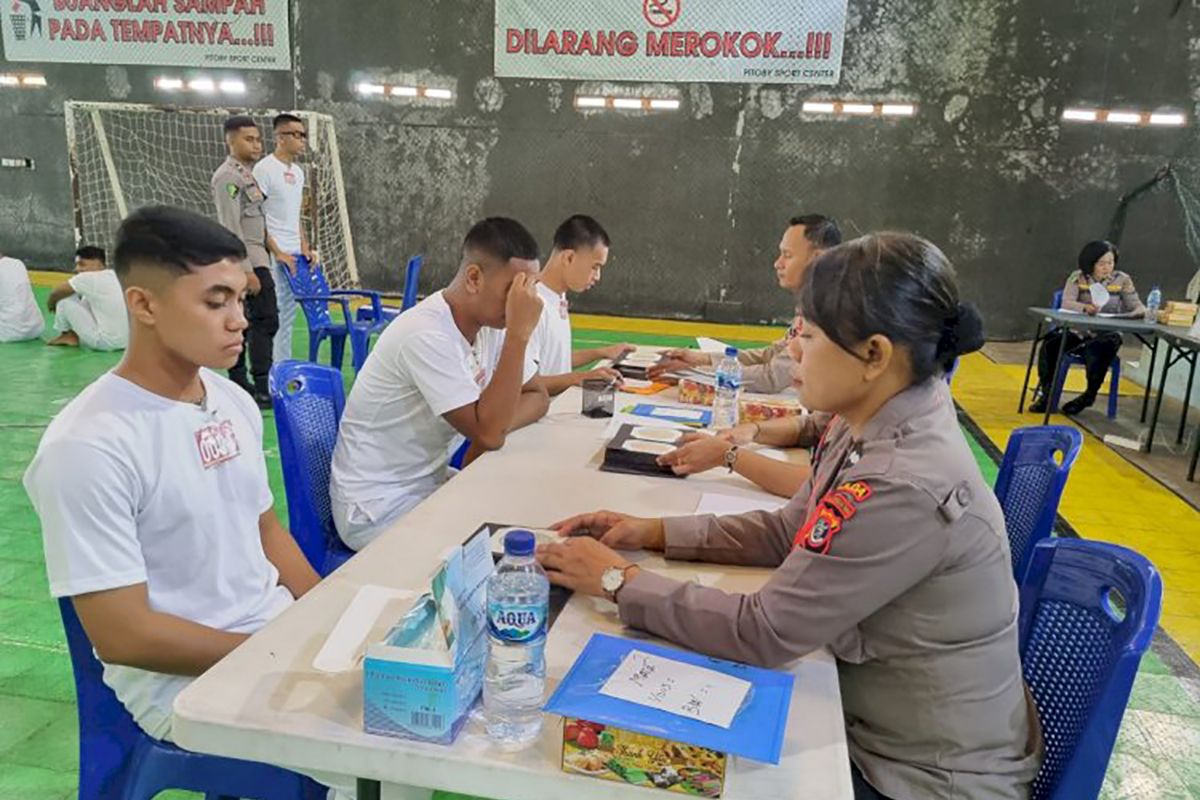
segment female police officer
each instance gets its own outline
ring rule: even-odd
[[[794,346],[795,376],[811,409],[835,414],[814,454],[813,475],[782,510],[733,516],[642,519],[605,511],[577,516],[556,525],[560,533],[591,532],[543,547],[538,556],[554,583],[614,600],[625,623],[708,655],[770,666],[782,665],[820,647],[830,647],[838,663],[855,790],[858,798],[1025,798],[1040,764],[1041,742],[1035,709],[1024,688],[1017,646],[1017,600],[1003,517],[961,433],[942,373],[955,357],[982,346],[982,322],[974,308],[961,304],[952,266],[933,244],[908,234],[875,234],[830,249],[812,267],[799,296],[806,325]],[[745,596],[672,580],[631,565],[611,548],[663,550],[668,558],[775,567],[761,591]]]

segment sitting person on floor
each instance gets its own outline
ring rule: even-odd
[[[0,253],[0,343],[26,341],[36,339],[42,335],[45,326],[45,322],[37,303],[25,264],[18,259],[6,256]]]
[[[58,346],[82,346],[96,350],[123,350],[129,342],[129,324],[122,286],[115,272],[107,268],[105,251],[100,247],[84,246],[76,251],[74,276],[53,289],[47,301],[48,310],[55,314],[53,327],[59,333],[46,344]]]
[[[1061,309],[1095,316],[1099,314],[1134,317],[1145,314],[1145,308],[1129,275],[1116,269],[1119,255],[1116,246],[1106,241],[1091,241],[1083,247],[1078,258],[1078,268],[1068,278],[1063,290]],[[1114,332],[1084,332],[1068,331],[1066,337],[1066,353],[1081,357],[1085,363],[1086,392],[1061,406],[1065,415],[1074,415],[1093,405],[1122,344],[1121,334]],[[1029,408],[1033,413],[1045,413],[1048,404],[1053,370],[1064,340],[1058,335],[1051,335],[1043,342],[1038,359],[1039,388],[1034,401]]]
[[[83,390],[51,422],[24,477],[24,487],[40,519],[50,591],[55,598],[70,598],[104,668],[103,678],[140,727],[153,738],[171,740],[173,698],[190,683],[319,582],[318,577],[275,514],[263,450],[263,420],[251,397],[218,373],[234,364],[244,345],[245,248],[238,238],[214,221],[180,209],[158,206],[137,210],[123,221],[116,235],[115,263],[133,321],[129,346],[119,365]]]
[[[541,419],[550,403],[528,348],[543,307],[537,292],[538,248],[535,240],[518,221],[494,216],[474,225],[463,241],[460,265],[452,282],[400,316],[380,335],[347,399],[332,460],[330,494],[334,523],[342,540],[352,549],[360,550],[445,482],[451,455],[466,437],[476,451],[500,449],[510,431]],[[480,335],[485,328],[505,329],[504,338]]]

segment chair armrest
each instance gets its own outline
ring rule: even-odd
[[[295,295],[294,299],[300,302],[307,301],[316,301],[328,303],[336,303],[341,306],[345,321],[348,326],[353,318],[348,299],[344,297],[329,295]]]
[[[351,296],[366,297],[370,299],[373,311],[378,319],[382,312],[381,304],[380,293],[368,290],[331,290],[331,295],[342,296]]]

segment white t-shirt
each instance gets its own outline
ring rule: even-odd
[[[536,288],[543,301],[542,313],[530,344],[535,353],[539,374],[548,376],[565,374],[572,371],[572,335],[569,317],[569,305],[566,295],[560,295],[539,281]]]
[[[129,338],[129,322],[123,291],[116,273],[110,269],[82,272],[71,277],[67,282],[79,297],[86,301],[96,320],[99,338],[97,346],[110,349],[123,349],[127,347]]]
[[[441,415],[477,401],[495,370],[500,355],[492,337],[481,331],[474,346],[467,341],[455,323],[449,306],[439,290],[399,317],[383,331],[354,383],[341,420],[331,468],[331,496],[336,502],[381,504],[393,513],[407,511],[438,488],[446,479],[451,449],[462,437]],[[537,370],[527,353],[523,379],[531,379]]]
[[[0,342],[22,341],[37,338],[42,334],[44,327],[44,319],[38,307],[24,262],[10,257],[0,257]]]
[[[279,248],[288,253],[299,253],[301,249],[301,219],[305,173],[298,163],[286,164],[271,153],[260,160],[253,168],[253,176],[266,196],[263,206],[268,233]]]
[[[211,371],[200,371],[207,392],[204,407],[163,398],[109,372],[90,385],[52,420],[24,477],[24,486],[41,520],[47,573],[52,596],[64,597],[146,583],[152,608],[224,631],[248,633],[258,629],[294,602],[263,550],[257,521],[273,504],[262,447],[262,417],[245,391]],[[159,739],[169,732],[172,701],[191,679],[116,665],[104,665],[104,679],[142,727]]]

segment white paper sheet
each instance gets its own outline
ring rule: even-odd
[[[1091,300],[1091,304],[1099,308],[1103,307],[1110,301],[1111,296],[1106,287],[1099,283],[1092,283],[1089,288]]]
[[[708,353],[713,353],[724,354],[727,345],[719,340],[707,337],[697,337],[696,340],[698,349],[703,352]]]
[[[379,620],[380,616],[389,604],[399,601],[411,601],[417,594],[411,591],[373,585],[368,585],[361,588],[347,607],[329,635],[325,643],[313,660],[313,668],[323,672],[334,673],[347,671],[357,667],[362,657],[366,639]]]
[[[728,729],[751,687],[749,682],[711,670],[634,650],[627,654],[621,664],[600,690],[602,694]]]
[[[766,495],[750,498],[738,496],[707,492],[702,494],[695,510],[696,515],[706,514],[725,515],[740,514],[759,510],[774,511],[781,507],[785,501],[781,498]]]

